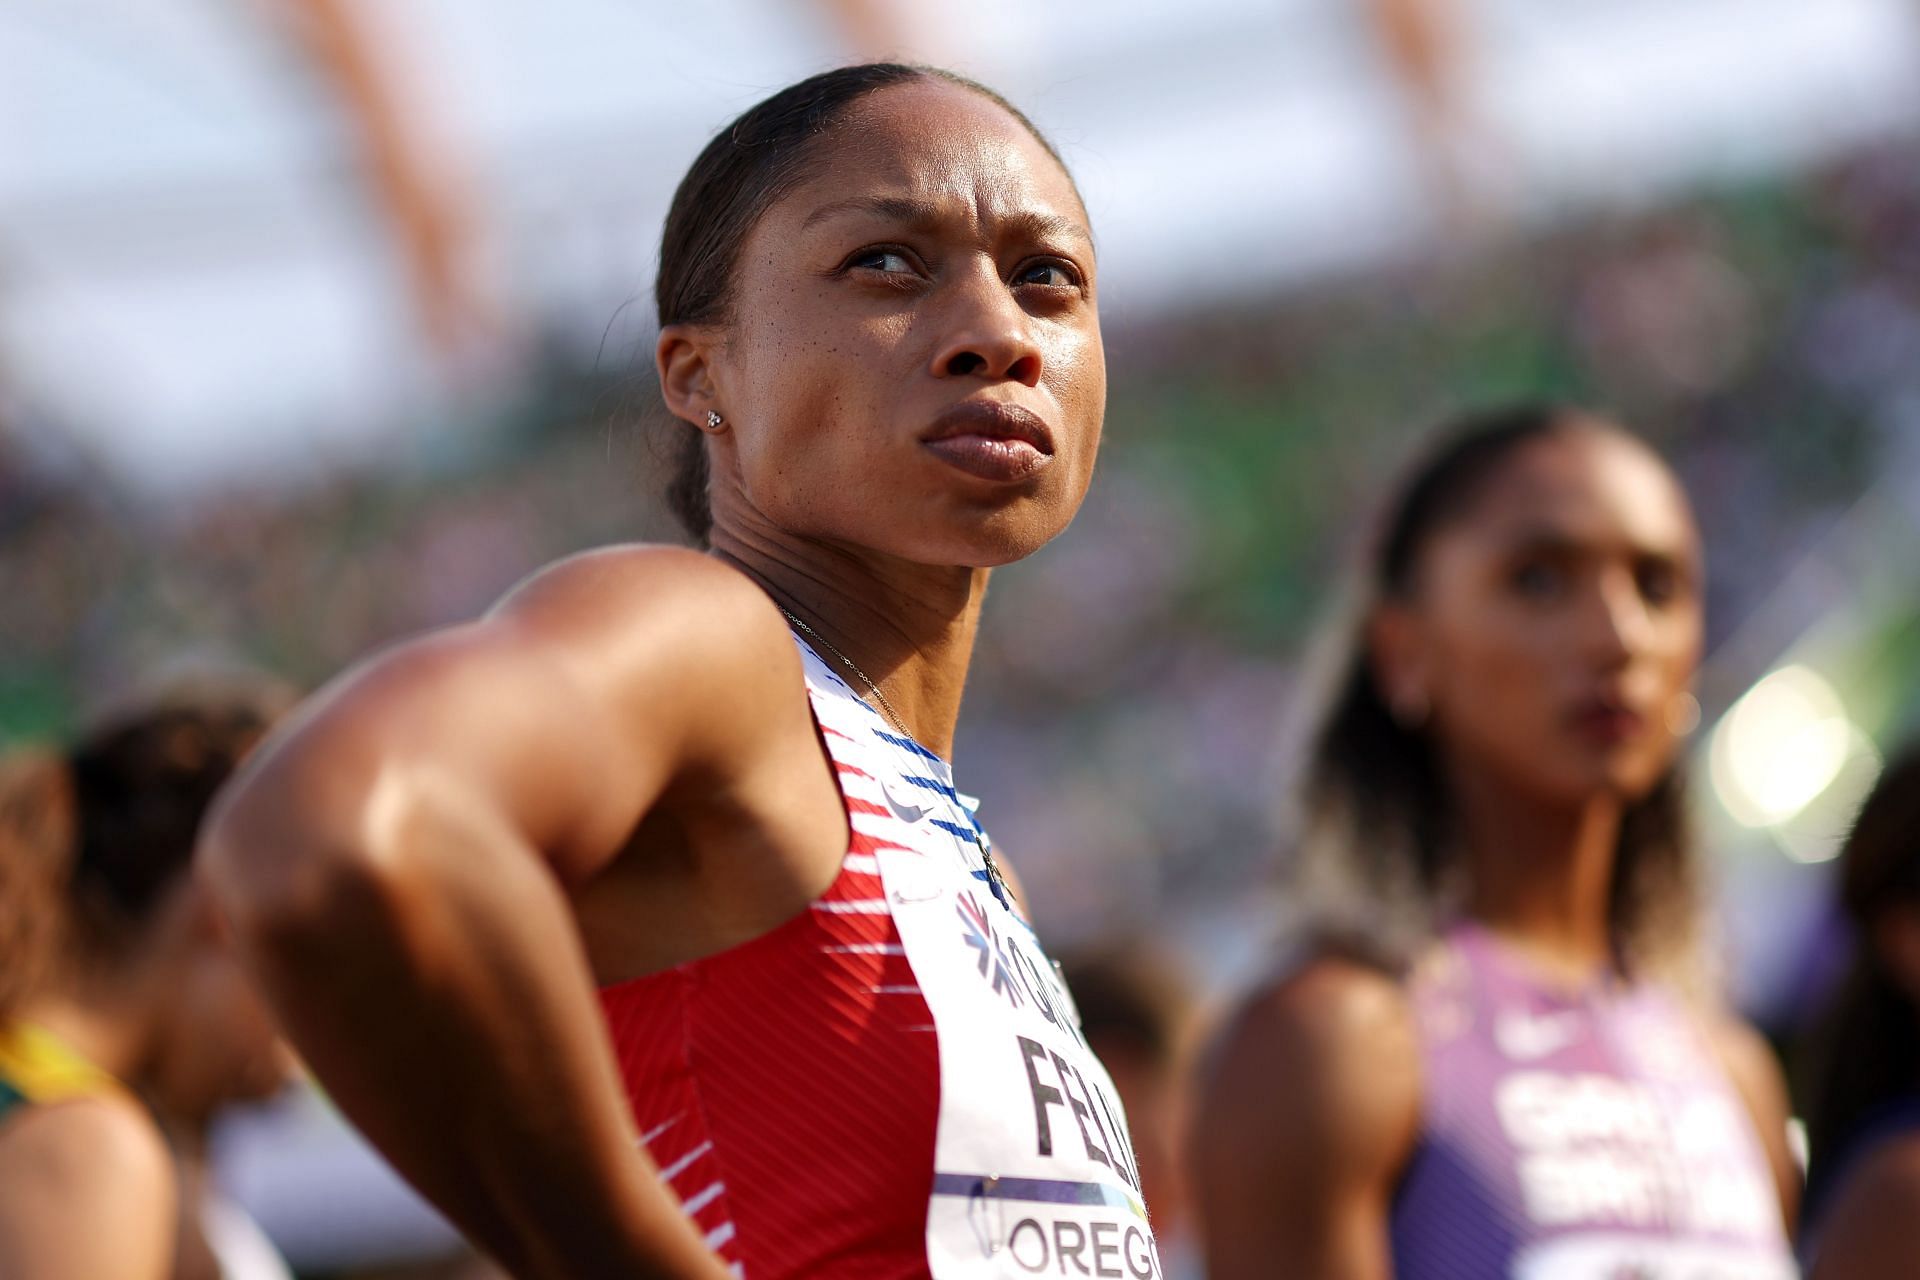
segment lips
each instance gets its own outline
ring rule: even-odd
[[[1054,446],[1050,428],[1038,414],[1016,405],[993,401],[972,401],[960,403],[942,413],[919,439],[926,449],[957,469],[987,481],[1012,482],[1029,478],[1053,460]]]
[[[1576,731],[1599,744],[1609,746],[1617,745],[1638,736],[1647,726],[1647,718],[1622,697],[1610,694],[1600,694],[1581,700],[1569,714],[1569,722]]]

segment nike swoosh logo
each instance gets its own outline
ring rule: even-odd
[[[1529,1061],[1548,1056],[1572,1044],[1581,1034],[1580,1015],[1574,1012],[1536,1016],[1516,1011],[1509,1011],[1499,1015],[1494,1024],[1494,1038],[1502,1053],[1512,1060]]]
[[[905,823],[912,824],[917,823],[923,819],[929,811],[927,807],[917,804],[903,801],[895,795],[893,787],[882,780],[881,789],[889,808],[897,819]]]

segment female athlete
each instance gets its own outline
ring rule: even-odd
[[[1694,932],[1693,853],[1682,826],[1675,746],[1697,711],[1688,689],[1702,648],[1701,555],[1688,504],[1671,473],[1642,442],[1606,421],[1568,409],[1511,410],[1465,424],[1413,477],[1392,511],[1372,562],[1367,612],[1314,748],[1304,795],[1301,893],[1314,924],[1303,964],[1249,999],[1218,1045],[1195,1129],[1196,1194],[1212,1276],[1423,1277],[1791,1276],[1785,1228],[1795,1194],[1779,1072],[1758,1037],[1716,1009],[1684,999],[1678,983]]]
[[[1025,557],[1066,527],[1087,489],[1101,428],[1106,384],[1087,214],[1059,158],[1018,112],[984,88],[938,71],[882,63],[828,72],[779,92],[726,127],[697,159],[674,198],[661,243],[657,368],[664,402],[698,442],[674,490],[683,517],[711,553],[631,545],[584,554],[541,571],[479,621],[400,646],[340,680],[268,751],[217,816],[206,853],[217,885],[277,1013],[322,1083],[397,1167],[516,1276],[1002,1276],[1062,1263],[1146,1277],[1157,1269],[1120,1109],[947,761],[989,569]]]
[[[277,701],[237,690],[170,697],[103,724],[65,752],[16,754],[0,761],[0,1275],[38,1280],[203,1280],[216,1276],[287,1276],[255,1227],[206,1186],[204,1151],[209,1122],[223,1104],[272,1094],[284,1080],[287,1066],[265,1010],[244,979],[206,894],[189,873],[197,828],[216,790],[265,730]]]

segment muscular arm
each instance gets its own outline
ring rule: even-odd
[[[1419,1086],[1416,1044],[1403,994],[1390,978],[1356,964],[1325,957],[1256,997],[1240,1011],[1215,1048],[1199,1085],[1191,1154],[1193,1201],[1200,1216],[1209,1275],[1215,1280],[1247,1280],[1284,1274],[1306,1280],[1387,1280],[1393,1270],[1386,1222],[1393,1188],[1417,1136]]]
[[[404,1175],[517,1276],[724,1276],[657,1177],[633,1134],[565,889],[591,878],[619,854],[639,818],[672,786],[690,779],[723,785],[786,715],[810,738],[793,649],[769,602],[738,574],[688,553],[626,549],[566,561],[519,591],[486,620],[400,648],[329,689],[248,772],[215,814],[203,853],[213,884],[287,1032],[335,1099]]]
[[[10,1120],[0,1139],[0,1275],[12,1280],[89,1280],[110,1275],[118,1280],[167,1280],[173,1269],[176,1186],[171,1161],[153,1124],[129,1098],[83,1100],[31,1108]]]

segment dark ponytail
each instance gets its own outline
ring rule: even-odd
[[[200,825],[217,792],[266,731],[278,710],[277,693],[261,690],[205,690],[110,721],[89,735],[70,753],[68,764],[78,819],[70,886],[78,943],[96,951],[112,951],[152,916],[156,907],[189,872]]]
[[[0,760],[0,1019],[15,1011],[62,966],[117,961],[189,873],[200,824],[215,795],[289,701],[284,691],[265,684],[184,690],[106,722],[82,738],[65,756],[27,751]]]

